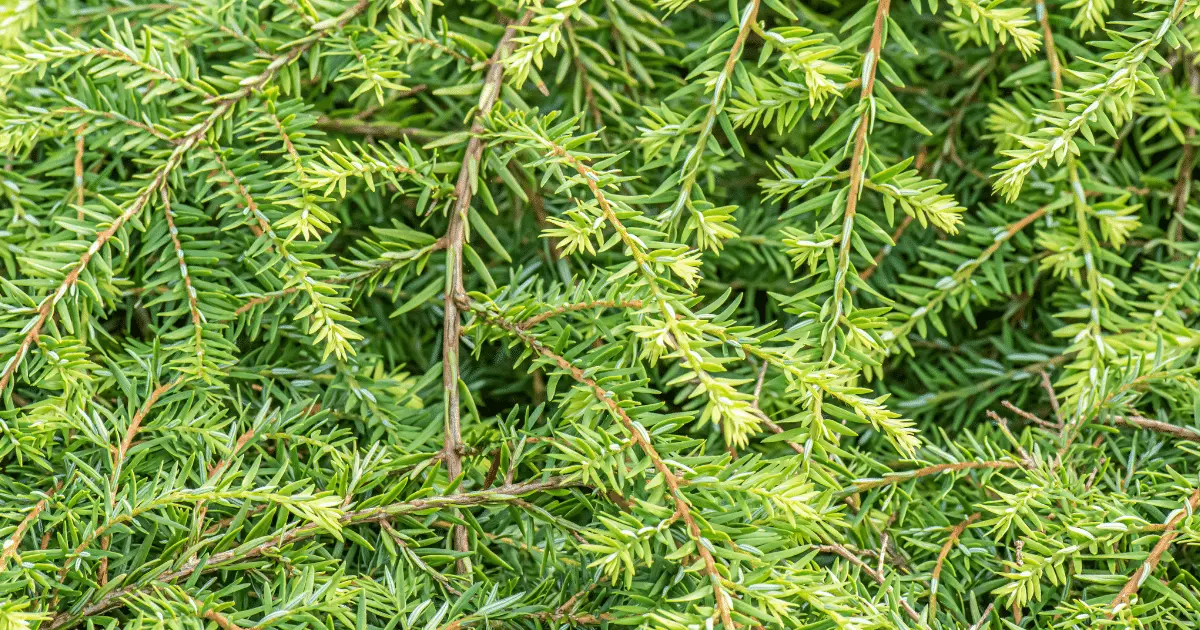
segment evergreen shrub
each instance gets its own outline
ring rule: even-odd
[[[1200,444],[1200,214],[1193,183],[1200,110],[1200,0],[173,0],[0,0],[0,630],[91,628],[446,630],[502,628],[813,629],[1189,628],[1200,627]]]

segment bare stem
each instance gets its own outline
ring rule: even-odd
[[[459,355],[462,323],[457,301],[465,292],[463,281],[463,249],[466,238],[465,226],[475,187],[484,145],[483,134],[485,130],[482,119],[488,115],[494,106],[500,93],[504,70],[503,64],[497,63],[510,48],[517,29],[529,23],[534,13],[527,10],[520,20],[506,29],[492,56],[471,130],[471,137],[466,148],[455,190],[456,200],[449,218],[449,225],[444,239],[447,245],[448,284],[445,288],[443,336],[443,381],[445,400],[444,455],[448,475],[452,483],[462,475],[462,453]],[[455,550],[465,554],[470,550],[466,528],[459,526],[453,529],[452,537]],[[465,558],[457,560],[458,573],[466,573],[469,567]]]

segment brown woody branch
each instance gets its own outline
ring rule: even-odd
[[[455,191],[456,199],[449,218],[449,224],[444,239],[447,245],[448,284],[445,288],[443,332],[443,382],[445,399],[444,456],[448,476],[452,483],[462,475],[461,402],[460,397],[459,355],[462,323],[457,300],[465,291],[463,280],[463,250],[466,239],[465,225],[472,200],[484,146],[482,119],[488,115],[497,101],[502,85],[504,66],[497,62],[510,50],[517,29],[528,24],[534,13],[528,9],[520,20],[506,29],[494,52],[485,78],[479,103],[471,129],[471,137],[465,151]],[[453,544],[456,551],[464,554],[470,550],[466,528],[459,526],[452,530]],[[467,573],[468,565],[464,558],[456,562],[459,573]]]

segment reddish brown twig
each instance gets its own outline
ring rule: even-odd
[[[210,480],[220,475],[239,454],[246,444],[255,437],[256,433],[253,427],[244,432],[236,441],[228,457],[224,458],[208,469],[206,480]],[[207,504],[202,502],[198,505],[195,519],[198,531],[203,531],[203,525],[207,510]]]
[[[280,297],[301,291],[299,286],[292,286],[279,291],[252,298],[235,310],[234,316],[239,317],[252,309],[256,306],[269,302]]]
[[[230,620],[221,613],[210,608],[203,611],[201,616],[205,619],[214,622],[222,630],[243,630],[243,628]]]
[[[1008,469],[1021,467],[1020,463],[1009,461],[972,461],[938,464],[910,471],[891,473],[882,478],[861,480],[848,489],[853,493],[857,493],[872,489],[900,483],[918,478],[942,473],[976,469]]]
[[[957,542],[966,528],[980,517],[980,513],[975,513],[953,527],[948,538],[941,548],[931,575],[930,584],[930,598],[928,618],[932,621],[935,617],[937,608],[937,593],[944,562],[950,551]]]
[[[1131,598],[1149,577],[1178,534],[1176,527],[1183,519],[1191,515],[1200,503],[1200,489],[1196,489],[1187,500],[1185,506],[1172,514],[1165,524],[1164,532],[1146,559],[1139,568],[1129,579],[1112,602],[1109,618],[1113,617],[1123,608],[1129,604]]]
[[[76,192],[76,205],[80,207],[77,211],[77,220],[83,220],[84,216],[83,206],[85,199],[84,156],[85,150],[84,133],[87,127],[85,122],[76,130],[74,168],[74,180]]]
[[[17,527],[11,536],[6,540],[0,553],[0,571],[3,570],[8,560],[17,554],[21,541],[28,530],[47,506],[49,501],[62,486],[63,481],[58,481],[53,489],[45,493],[45,497],[38,501]]]
[[[989,603],[981,615],[980,619],[971,626],[968,630],[981,630],[986,622],[990,617],[994,609],[994,603]]]
[[[574,312],[599,308],[642,308],[643,300],[633,299],[631,300],[597,300],[589,302],[570,304],[563,305],[524,320],[517,325],[522,329],[526,329],[568,312]]]
[[[1021,417],[1033,423],[1046,428],[1055,429],[1060,429],[1060,426],[1042,419],[1035,415],[1020,408],[1005,399],[1001,405]]]
[[[113,469],[110,481],[110,508],[115,507],[119,491],[119,479],[128,452],[133,445],[133,441],[140,430],[142,423],[155,403],[165,394],[182,381],[181,377],[170,382],[163,384],[151,391],[141,406],[135,413],[113,457]],[[98,575],[98,580],[101,585],[107,584],[108,557],[102,557],[99,564]],[[110,543],[110,538],[106,536],[101,539],[101,549],[107,551]],[[88,538],[74,551],[77,556],[92,539]],[[60,572],[61,579],[69,563],[65,563]]]
[[[1056,393],[1050,379],[1049,373],[1043,369],[1040,374],[1042,386],[1048,395],[1050,404],[1056,420],[1056,427],[1061,430],[1064,423]]]
[[[882,573],[872,568],[847,548],[837,543],[814,546],[818,551],[835,554],[847,560],[858,567],[872,579],[880,584],[884,584],[885,578]],[[900,596],[899,603],[905,612],[913,621],[920,622],[921,617],[904,598]],[[891,592],[890,586],[887,592]]]
[[[839,320],[845,313],[843,303],[847,276],[850,269],[851,237],[865,172],[864,162],[867,145],[867,138],[875,108],[871,106],[865,106],[857,122],[849,172],[848,195],[844,211],[833,293],[833,320]],[[890,6],[890,0],[878,0],[869,47],[864,57],[864,81],[860,97],[860,104],[871,103],[882,50],[882,39]]]
[[[1200,442],[1200,431],[1190,428],[1150,419],[1134,415],[1136,416],[1114,416],[1109,419],[1114,425],[1149,430],[1176,438],[1185,441]]]

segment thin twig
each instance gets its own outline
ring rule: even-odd
[[[1108,615],[1111,619],[1123,608],[1129,604],[1131,598],[1149,577],[1178,534],[1176,526],[1187,517],[1191,516],[1200,503],[1200,489],[1196,489],[1188,499],[1183,507],[1173,512],[1165,523],[1164,533],[1140,567],[1129,579],[1121,590],[1111,603],[1112,608]]]
[[[986,415],[996,423],[1009,441],[1017,450],[1022,459],[1023,464],[1027,468],[1035,468],[1036,464],[1033,459],[1012,433],[1008,425],[1008,421],[994,411],[990,409],[986,411]]]
[[[637,309],[643,306],[643,300],[633,299],[631,300],[601,300],[563,305],[529,318],[519,323],[518,327],[526,330],[549,319],[556,317],[565,313],[602,308],[616,308]]]
[[[975,513],[953,527],[948,538],[941,548],[931,575],[930,584],[930,597],[928,619],[932,620],[936,618],[937,602],[937,593],[944,562],[949,553],[967,527],[980,517],[981,513]]]
[[[133,445],[133,441],[140,430],[142,423],[151,409],[161,397],[181,382],[183,378],[177,378],[152,390],[132,418],[124,436],[113,456],[113,469],[110,481],[110,508],[115,508],[119,491],[119,480],[128,452]],[[98,580],[101,585],[107,584],[108,557],[102,557],[99,564],[98,575]],[[107,551],[111,540],[108,536],[103,536],[100,545],[102,550]],[[79,554],[93,538],[88,538],[75,550],[75,555]],[[65,573],[69,563],[65,563],[59,574],[60,582]]]
[[[1134,415],[1135,416],[1114,416],[1109,419],[1114,425],[1148,430],[1171,436],[1182,441],[1200,442],[1200,431],[1187,427],[1179,426]]]
[[[858,567],[871,578],[879,584],[885,584],[885,578],[882,573],[875,570],[844,546],[836,543],[814,546],[817,551],[835,554],[842,557]],[[906,614],[914,621],[920,623],[921,617],[908,603],[905,598],[901,596],[898,601]],[[891,587],[887,587],[888,593],[892,591]]]
[[[44,497],[38,501],[17,527],[11,536],[3,543],[3,547],[0,551],[0,572],[4,569],[7,561],[18,553],[19,546],[24,536],[28,530],[47,506],[51,498],[61,489],[63,483],[60,479],[51,490],[45,493]]]
[[[980,619],[967,630],[981,630],[986,622],[990,617],[994,609],[994,603],[989,603],[981,615]]]
[[[1175,210],[1173,219],[1174,229],[1171,235],[1172,239],[1177,242],[1183,240],[1184,218],[1186,214],[1192,186],[1192,174],[1194,163],[1196,129],[1189,126],[1185,132],[1185,141],[1183,145],[1177,182],[1172,194]],[[1196,57],[1183,53],[1181,59],[1188,81],[1190,91],[1194,95],[1200,92],[1200,75],[1195,68]]]
[[[74,161],[74,180],[76,191],[76,205],[80,207],[77,211],[77,220],[83,220],[85,215],[82,207],[84,203],[86,190],[84,175],[84,158],[85,150],[84,133],[87,127],[87,123],[83,123],[76,131],[76,138],[75,147],[76,151]]]
[[[1033,423],[1045,428],[1054,429],[1061,429],[1060,425],[1046,421],[1035,415],[1018,407],[1009,401],[1005,400],[1000,402],[1002,406],[1021,417]]]
[[[872,489],[900,483],[918,478],[942,473],[976,469],[1009,469],[1022,467],[1020,463],[1011,461],[996,460],[998,461],[972,461],[938,464],[910,471],[890,473],[882,478],[874,479],[863,479],[846,489],[851,493],[857,493]]]
[[[840,321],[846,313],[844,301],[847,277],[849,273],[852,236],[859,198],[863,184],[868,133],[875,107],[865,107],[857,122],[849,172],[848,195],[843,215],[841,244],[838,253],[832,300],[833,306],[832,321]],[[860,96],[860,103],[872,101],[877,72],[882,50],[882,40],[890,7],[890,0],[878,0],[869,47],[864,57],[863,74],[865,78]],[[825,358],[831,359],[834,346],[829,345]]]
[[[1064,425],[1064,421],[1059,404],[1058,399],[1048,372],[1043,369],[1040,373],[1042,386],[1049,396],[1049,401],[1056,420],[1056,426],[1060,431]]]

